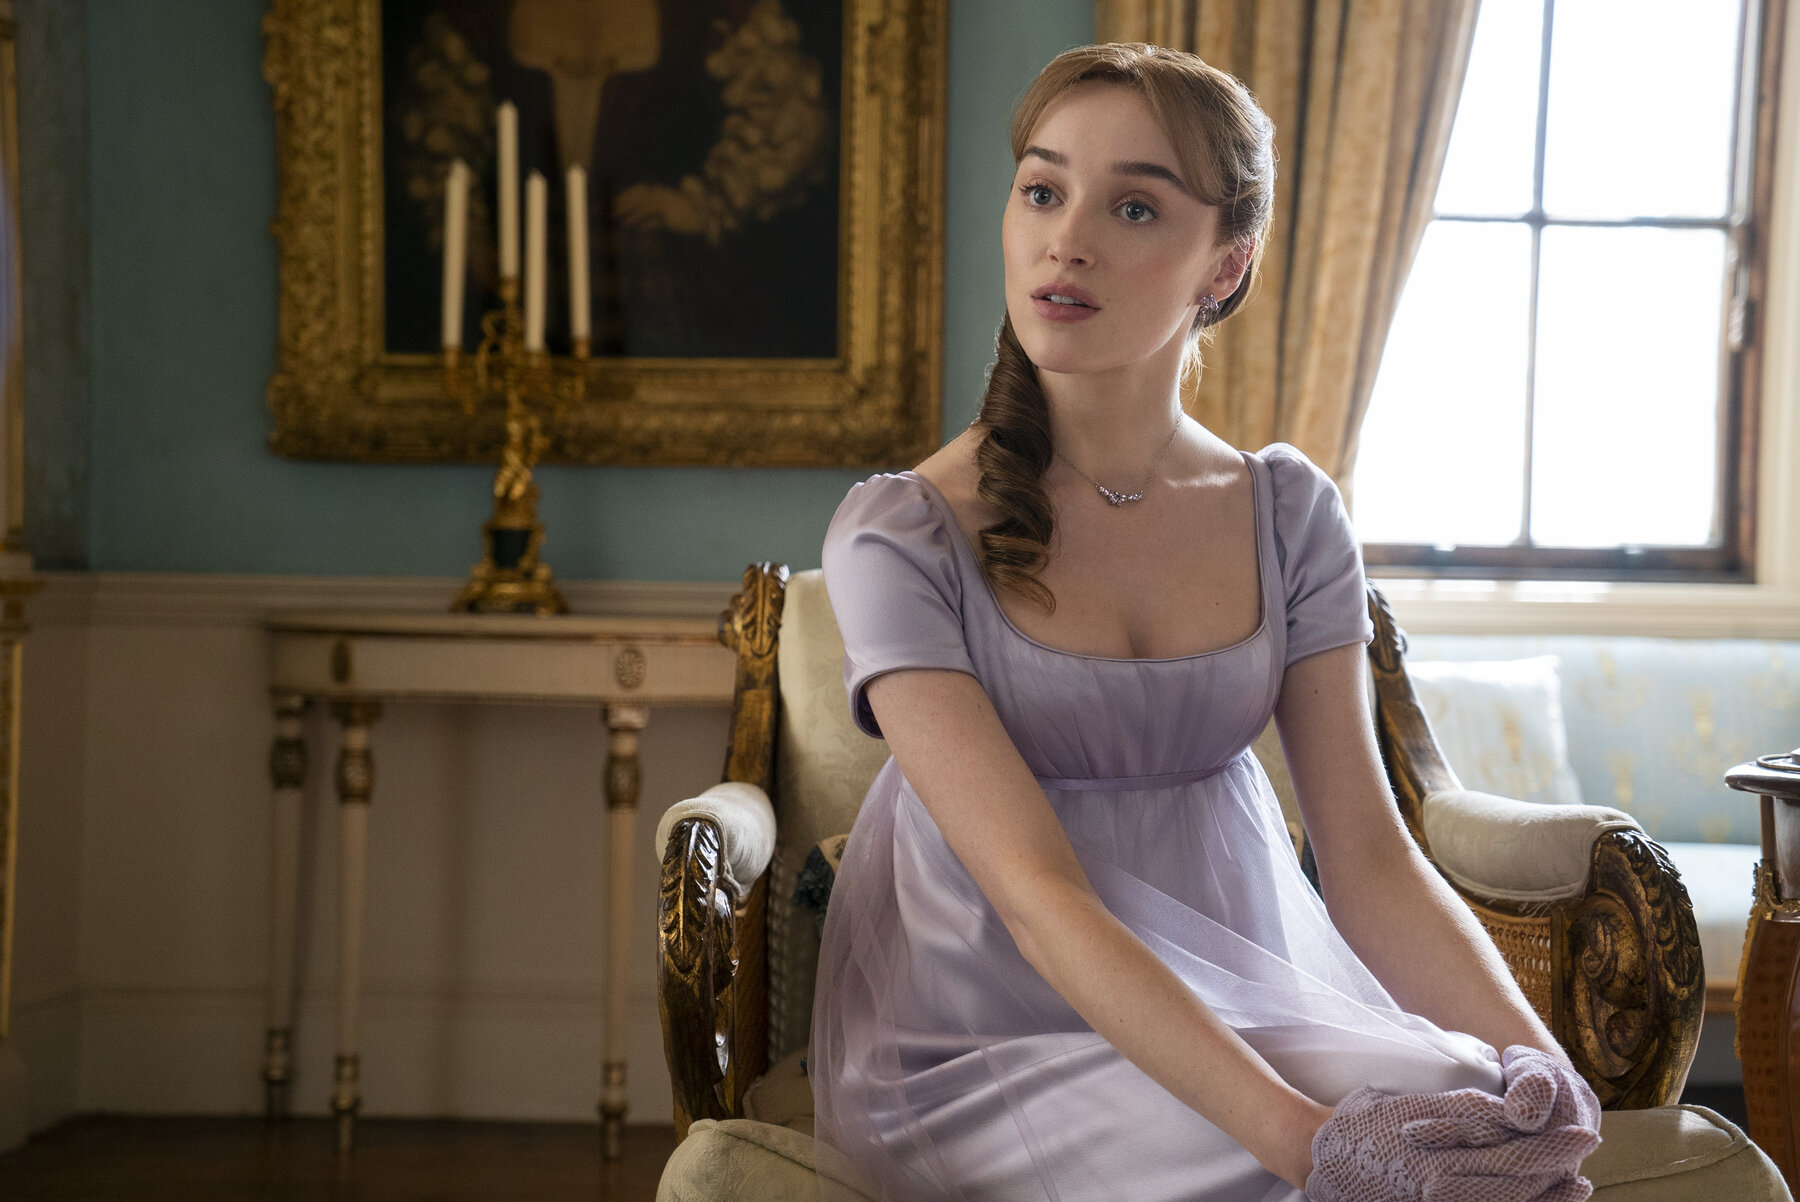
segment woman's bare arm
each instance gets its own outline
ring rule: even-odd
[[[1402,1008],[1430,1019],[1441,1027],[1469,1032],[1500,1049],[1518,1042],[1567,1058],[1521,993],[1493,943],[1469,909],[1423,855],[1404,826],[1380,759],[1364,687],[1365,661],[1362,644],[1349,644],[1301,659],[1287,668],[1274,716],[1318,868],[1321,889],[1334,925]]]
[[[893,754],[945,839],[1002,919],[1025,958],[1094,1029],[1155,1081],[1251,1151],[1265,1167],[1302,1189],[1311,1167],[1310,1139],[1331,1111],[1292,1088],[1125,925],[1109,912],[1091,886],[1053,809],[1012,742],[979,681],[964,672],[909,668],[882,674],[869,682],[867,698]]]

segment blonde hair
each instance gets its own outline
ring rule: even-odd
[[[1074,48],[1057,56],[1040,72],[1016,105],[1011,121],[1011,150],[1018,163],[1039,120],[1053,101],[1082,83],[1109,83],[1135,89],[1175,148],[1180,173],[1198,200],[1219,210],[1217,244],[1233,243],[1250,252],[1243,281],[1208,322],[1203,310],[1189,329],[1183,359],[1183,377],[1199,370],[1201,345],[1211,340],[1211,329],[1242,307],[1256,281],[1262,246],[1272,218],[1275,174],[1274,127],[1240,81],[1189,53],[1143,43],[1112,43]],[[1041,482],[1053,456],[1047,401],[1038,382],[1036,368],[1017,339],[1008,315],[1003,320],[996,342],[997,355],[974,427],[986,431],[976,450],[979,495],[1002,512],[1003,519],[979,531],[981,568],[992,585],[1036,600],[1053,613],[1056,599],[1040,578],[1054,530],[1054,511]]]

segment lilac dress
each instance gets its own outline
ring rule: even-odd
[[[1278,442],[1245,459],[1254,489],[1262,622],[1243,642],[1203,654],[1157,659],[1112,658],[1056,650],[1023,634],[1005,617],[948,502],[914,471],[878,474],[852,487],[830,524],[821,553],[828,594],[846,646],[844,678],[856,724],[879,736],[864,688],[877,674],[903,668],[955,669],[976,676],[1063,825],[1085,872],[1104,903],[1291,1084],[1327,1105],[1363,1083],[1393,1092],[1502,1087],[1496,1053],[1482,1041],[1402,1011],[1337,933],[1299,866],[1273,791],[1250,746],[1273,712],[1286,665],[1323,650],[1372,638],[1359,551],[1335,485],[1295,448]],[[1095,1032],[1030,965],[891,757],[875,777],[851,831],[823,929],[809,1047],[822,1197],[953,1199],[1295,1200],[1302,1198],[1230,1137],[1175,1098]]]

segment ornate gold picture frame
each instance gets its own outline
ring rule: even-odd
[[[882,466],[915,461],[940,443],[944,108],[947,0],[842,0],[841,55],[827,78],[837,78],[835,241],[814,253],[836,256],[835,357],[636,357],[598,352],[589,362],[587,396],[549,427],[545,462],[682,466]],[[382,462],[493,462],[505,437],[501,407],[485,407],[470,418],[447,392],[441,356],[421,348],[392,349],[389,342],[384,147],[382,0],[272,0],[265,21],[265,75],[271,87],[278,147],[279,363],[267,390],[273,451],[295,458]],[[775,0],[758,0],[737,9],[775,8]],[[523,0],[490,0],[497,9]]]

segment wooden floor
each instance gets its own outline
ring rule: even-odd
[[[0,1159],[0,1200],[20,1202],[516,1202],[652,1202],[662,1166],[676,1145],[673,1126],[627,1126],[622,1161],[601,1162],[598,1125],[362,1119],[357,1125],[358,1146],[345,1166],[337,1162],[330,1119],[293,1119],[271,1125],[258,1118],[159,1118],[88,1116],[67,1120]]]

